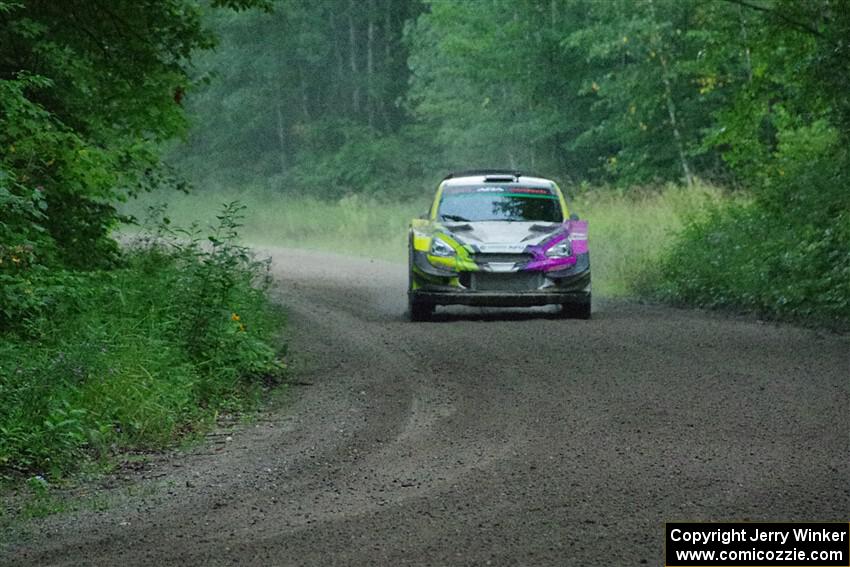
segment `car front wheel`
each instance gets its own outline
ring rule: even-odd
[[[591,296],[589,293],[586,298],[582,298],[580,301],[567,303],[561,305],[560,315],[565,318],[580,319],[587,320],[591,318]]]
[[[408,313],[411,321],[417,322],[429,320],[434,311],[434,307],[432,304],[426,303],[421,300],[416,298],[414,294],[408,294]]]

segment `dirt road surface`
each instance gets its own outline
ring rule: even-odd
[[[445,309],[432,323],[406,322],[404,265],[273,249],[280,299],[289,311],[288,339],[299,385],[286,407],[234,432],[232,438],[162,460],[153,471],[111,490],[112,503],[103,511],[89,509],[36,521],[0,549],[0,565],[75,565],[661,565],[664,521],[757,520],[849,520],[850,510],[850,342],[847,337],[727,316],[598,300],[592,321],[560,320],[542,310]]]

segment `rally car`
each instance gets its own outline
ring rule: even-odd
[[[429,212],[411,223],[409,233],[409,282],[408,295],[409,317],[415,321],[428,320],[437,305],[461,304],[479,306],[530,306],[558,304],[561,315],[588,320],[591,313],[591,279],[587,223],[569,210],[563,194],[555,182],[539,176],[504,170],[478,170],[449,174],[440,184]]]

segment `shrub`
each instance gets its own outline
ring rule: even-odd
[[[261,388],[279,378],[282,368],[273,346],[281,318],[267,300],[268,263],[256,261],[236,240],[241,204],[226,205],[204,247],[198,229],[187,231],[192,237],[179,241],[175,236],[187,234],[170,228],[164,218],[154,231],[145,233],[126,253],[120,268],[82,273],[66,272],[49,305],[22,315],[27,322],[5,332],[0,347],[0,465],[0,472],[37,471],[56,477],[76,468],[82,456],[101,457],[127,447],[155,447],[169,442],[217,411],[244,408]],[[44,298],[43,289],[34,293]]]
[[[850,194],[845,189],[844,181],[850,156],[837,131],[823,119],[804,124],[784,112],[777,112],[777,146],[759,165],[758,174],[753,176],[752,198],[746,202],[729,202],[710,208],[698,217],[692,218],[662,263],[660,292],[663,297],[679,302],[711,306],[723,306],[753,310],[772,316],[801,318],[845,326],[850,319]]]

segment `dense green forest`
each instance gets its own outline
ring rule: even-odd
[[[848,111],[845,93],[847,16],[844,2],[645,0],[478,0],[470,2],[401,0],[315,2],[281,0],[272,14],[221,15],[215,22],[223,37],[221,48],[202,62],[216,80],[188,101],[197,122],[180,157],[215,180],[226,176],[298,191],[357,192],[372,189],[396,195],[410,189],[398,180],[434,176],[433,171],[495,162],[511,167],[540,169],[568,180],[632,185],[670,181],[689,183],[695,178],[746,188],[775,173],[777,150],[784,139],[840,133]]]
[[[219,412],[242,408],[281,373],[275,346],[280,317],[266,297],[267,267],[236,241],[243,212],[239,204],[226,205],[208,234],[197,228],[176,229],[160,209],[151,212],[151,221],[132,247],[120,247],[113,232],[122,220],[115,205],[133,195],[174,180],[160,159],[164,143],[186,131],[187,121],[180,99],[196,82],[192,75],[192,55],[214,45],[214,35],[203,23],[203,11],[194,3],[180,0],[123,2],[28,0],[24,2],[0,1],[0,482],[36,471],[53,480],[85,463],[109,462],[109,456],[128,448],[158,446],[197,429]],[[211,7],[242,9],[264,7],[254,0],[217,0]]]
[[[388,0],[316,2],[281,0],[272,15],[255,13],[218,16],[214,23],[224,39],[220,49],[203,60],[198,71],[216,78],[187,102],[195,122],[187,142],[175,153],[175,162],[202,188],[259,186],[280,195],[307,194],[329,199],[364,193],[396,200],[428,192],[446,170],[499,166],[539,171],[574,186],[613,187],[627,195],[671,183],[692,187],[709,183],[736,197],[694,219],[643,289],[671,300],[746,307],[768,312],[845,319],[850,311],[850,193],[846,189],[850,114],[850,11],[845,0],[476,0]]]
[[[81,455],[99,456],[124,446],[163,443],[198,420],[248,400],[281,369],[272,346],[279,322],[264,294],[267,270],[239,242],[241,205],[227,204],[208,233],[192,227],[177,229],[162,209],[152,210],[146,236],[134,247],[119,246],[115,232],[126,221],[119,204],[151,190],[191,189],[201,196],[254,189],[279,201],[351,209],[358,201],[371,216],[427,194],[447,170],[499,166],[538,171],[599,203],[621,202],[607,242],[631,226],[629,200],[664,191],[697,192],[710,185],[714,194],[628,288],[673,302],[752,309],[764,313],[845,324],[850,318],[850,139],[850,11],[846,0],[277,0],[186,0],[100,1],[0,0],[0,399],[0,475],[36,470],[58,473],[74,467]]]

